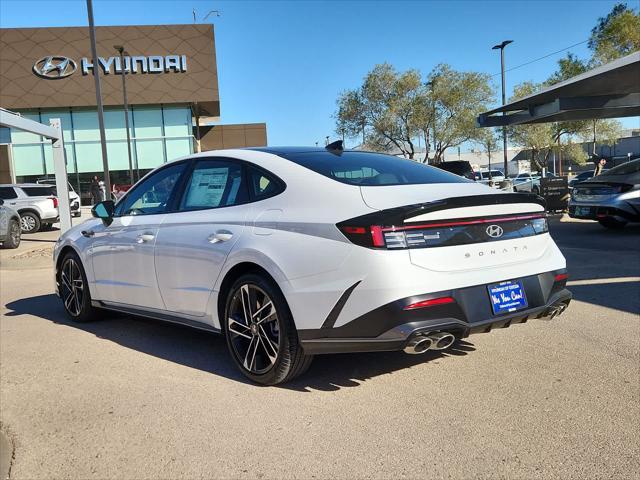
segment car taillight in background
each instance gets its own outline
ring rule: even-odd
[[[546,215],[541,213],[485,218],[472,218],[456,220],[446,220],[415,224],[407,223],[400,226],[364,225],[354,225],[358,219],[348,220],[337,225],[343,234],[354,244],[370,248],[402,249],[439,247],[505,240],[537,235],[548,232],[548,226]],[[497,226],[489,231],[490,226]]]
[[[58,198],[56,197],[50,197],[53,203],[53,206],[54,208],[58,208],[59,204]]]

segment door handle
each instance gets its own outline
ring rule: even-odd
[[[18,203],[16,202],[11,202],[8,204],[12,205],[16,205]]]
[[[85,237],[90,238],[88,237],[93,237],[95,234],[96,233],[92,230],[84,231],[85,230],[81,231],[81,234]]]
[[[150,233],[144,233],[138,236],[137,235],[136,241],[139,245],[140,244],[152,241],[155,239],[155,235],[154,235]]]
[[[233,233],[227,230],[219,230],[212,234],[208,237],[208,242],[213,244],[230,240],[233,236]]]

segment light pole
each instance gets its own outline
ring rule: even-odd
[[[93,59],[93,72],[95,85],[98,117],[101,145],[103,165],[103,171],[106,195],[110,195],[111,187],[106,144],[106,139],[104,121],[104,113],[101,92],[100,71],[96,43],[96,38],[94,21],[92,4],[92,0],[86,0],[87,8],[91,48],[91,52]]]
[[[492,47],[492,49],[496,50],[500,50],[501,58],[501,77],[502,103],[503,107],[506,103],[505,80],[504,51],[504,48],[511,43],[513,43],[513,40],[506,40],[499,44]],[[504,169],[505,179],[508,174],[507,144],[507,137],[506,126],[502,126],[503,140],[503,153]],[[507,113],[503,112],[503,117]]]
[[[128,103],[126,85],[126,77],[127,69],[125,68],[124,57],[126,53],[123,46],[119,45],[114,45],[114,49],[119,53],[120,59],[122,81],[123,97],[123,104],[125,120],[126,137],[127,145],[129,169],[130,181],[132,185],[134,184],[133,167],[131,147],[130,136],[130,131],[128,115]],[[139,173],[137,170],[137,176],[139,180]]]

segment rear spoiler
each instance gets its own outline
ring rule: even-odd
[[[375,225],[399,225],[404,223],[405,219],[419,215],[436,211],[455,208],[504,204],[533,203],[542,206],[546,211],[546,201],[541,196],[530,193],[497,193],[495,194],[487,194],[456,197],[449,198],[426,203],[415,204],[387,209],[360,216],[355,219],[348,220],[349,225],[360,225],[364,226]]]

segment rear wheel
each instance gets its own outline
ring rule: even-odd
[[[607,217],[599,220],[600,225],[601,225],[606,228],[611,229],[623,229],[627,222],[616,220],[615,218],[611,218]]]
[[[260,274],[246,274],[237,279],[229,290],[225,306],[225,314],[221,322],[224,326],[228,347],[234,361],[244,375],[253,381],[265,385],[273,385],[286,382],[303,373],[309,366],[312,360],[312,356],[305,355],[299,342],[293,319],[283,295],[273,281]]]
[[[30,212],[20,212],[21,220],[21,225],[22,233],[35,233],[39,231],[41,227],[41,222],[39,217],[36,213]]]
[[[13,219],[9,221],[7,236],[6,240],[3,243],[3,248],[9,249],[13,249],[17,248],[20,244],[21,240],[21,229],[20,224],[17,220]]]
[[[69,252],[64,257],[61,263],[61,267],[58,273],[59,292],[67,314],[73,321],[80,322],[86,322],[95,319],[98,315],[98,309],[92,307],[90,293],[86,276],[79,257],[75,252]]]

